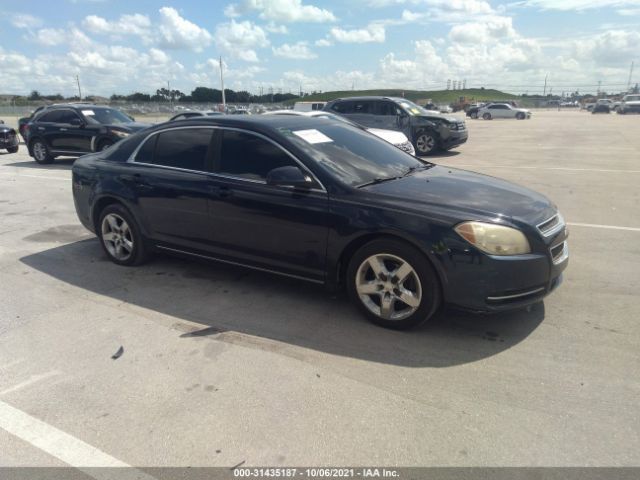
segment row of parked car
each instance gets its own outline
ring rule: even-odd
[[[448,150],[465,143],[468,137],[465,122],[455,117],[428,110],[404,98],[382,97],[351,97],[336,100],[307,109],[297,105],[295,110],[279,111],[275,114],[294,114],[302,110],[310,110],[305,113],[350,123],[388,141],[404,151],[414,155],[424,156],[432,154],[439,150]],[[70,103],[40,107],[29,117],[19,119],[19,131],[25,142],[29,153],[39,164],[51,163],[57,156],[80,156],[84,154],[103,150],[131,134],[151,126],[150,124],[137,122],[130,116],[113,107],[79,103]],[[176,122],[197,117],[218,117],[224,115],[218,111],[185,111],[172,116],[169,122]]]
[[[584,109],[593,113],[610,113],[613,111],[619,114],[640,113],[640,94],[629,94],[624,96],[622,100],[615,101],[610,99],[599,99],[595,102],[587,103],[584,105]]]

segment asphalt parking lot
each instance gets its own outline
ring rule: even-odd
[[[435,158],[435,162],[502,177],[546,194],[556,202],[569,225],[570,262],[562,287],[533,309],[494,316],[478,316],[445,310],[430,324],[409,332],[388,331],[368,323],[342,296],[326,293],[321,287],[228,266],[206,265],[163,256],[140,268],[121,268],[107,261],[96,239],[77,222],[71,194],[70,160],[58,159],[54,165],[40,166],[29,158],[23,145],[18,154],[0,156],[0,466],[52,466],[70,463],[112,462],[138,466],[326,465],[451,466],[637,466],[640,462],[640,187],[640,116],[595,115],[574,111],[535,111],[531,120],[467,120],[471,140],[460,148]],[[122,346],[121,357],[111,359]]]

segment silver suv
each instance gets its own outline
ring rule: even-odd
[[[443,115],[426,109],[404,98],[368,96],[369,97],[352,97],[333,100],[325,105],[324,110],[337,113],[367,128],[376,128],[401,131],[409,138],[414,146],[417,155],[422,156],[431,154],[440,149],[448,150],[466,142],[468,135],[465,122],[453,116]]]

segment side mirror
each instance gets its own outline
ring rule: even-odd
[[[84,126],[84,122],[79,118],[73,118],[70,123],[73,126],[81,127]]]
[[[309,175],[304,174],[300,168],[296,166],[285,166],[276,168],[268,172],[266,179],[267,185],[278,186],[288,186],[296,188],[310,188],[315,184]]]

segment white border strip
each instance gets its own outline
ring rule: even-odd
[[[4,172],[0,172],[0,176],[1,175],[11,176],[15,178],[24,178],[22,177],[35,178],[49,180],[59,180],[67,182],[71,180],[71,176],[65,177],[56,176],[36,175],[24,174],[20,173]]]
[[[594,228],[605,229],[616,230],[631,231],[640,232],[640,228],[632,227],[617,226],[603,225],[596,224],[578,223],[567,222],[567,225],[572,226],[581,227]]]

